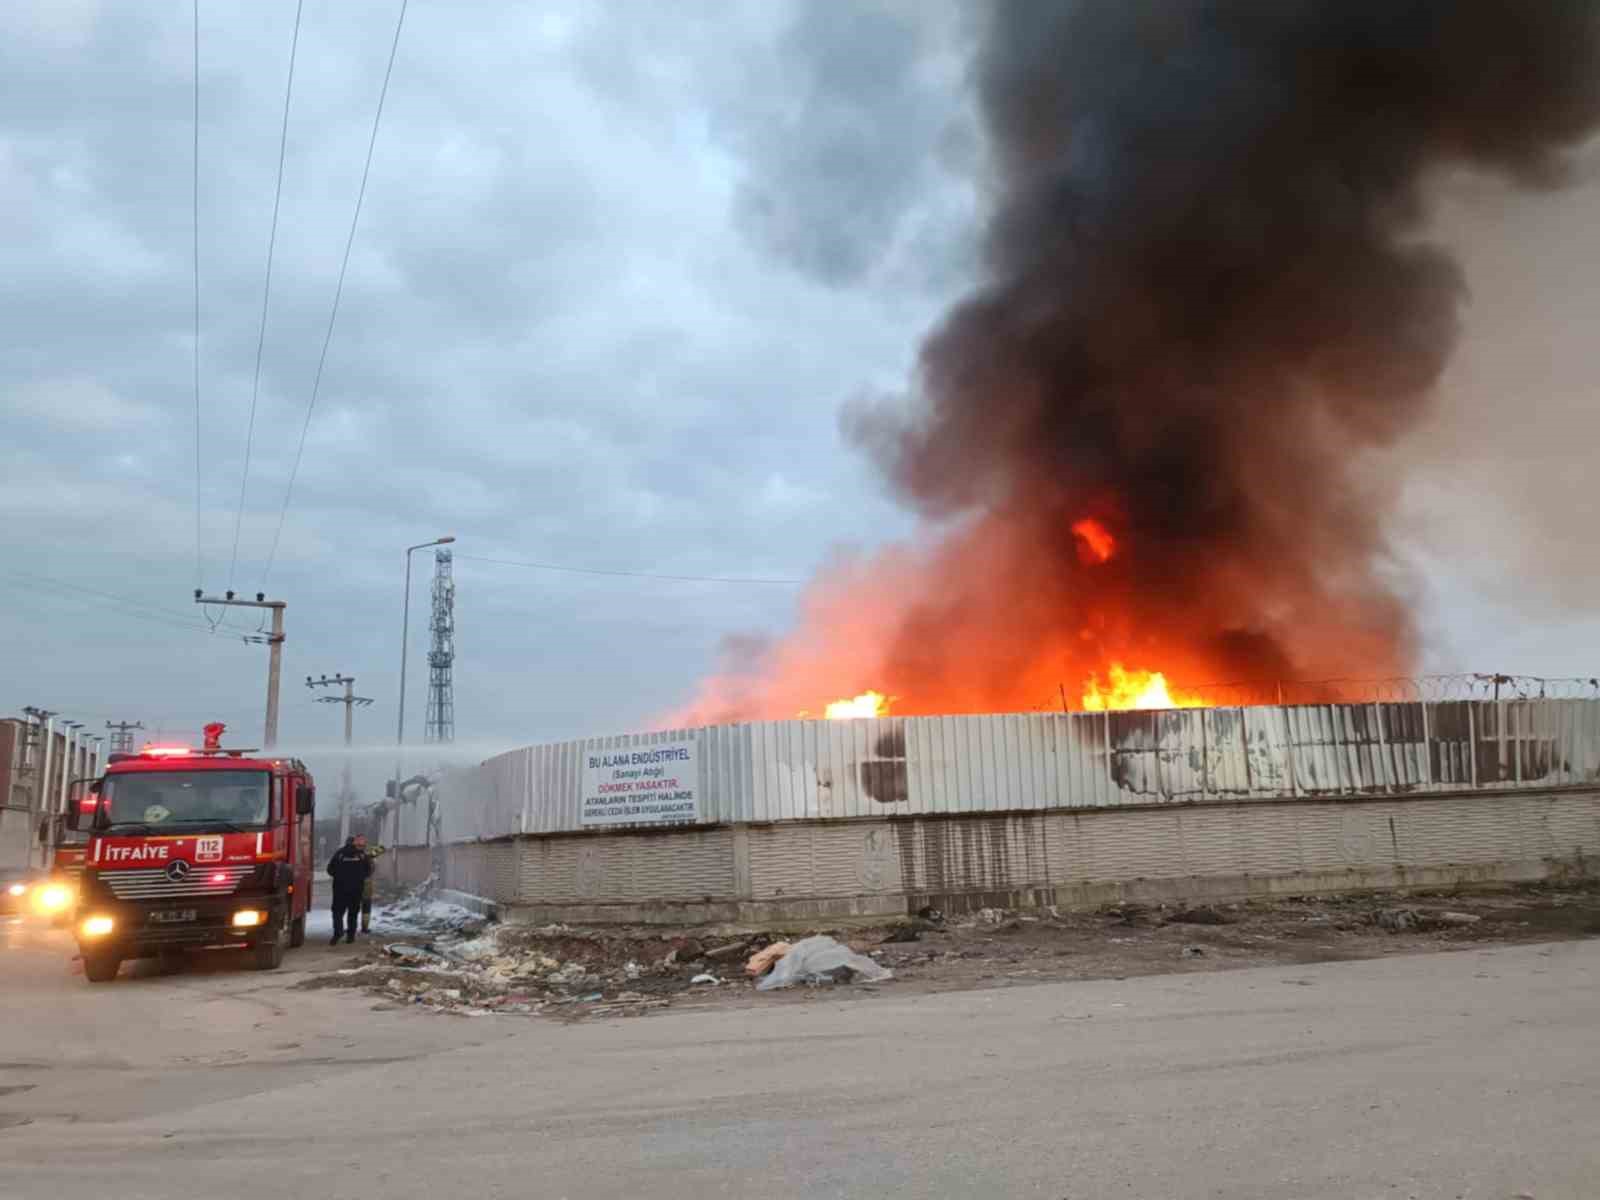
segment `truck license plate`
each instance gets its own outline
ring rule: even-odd
[[[185,910],[160,910],[151,912],[149,918],[151,922],[160,924],[190,922],[196,920],[196,910],[187,909]]]

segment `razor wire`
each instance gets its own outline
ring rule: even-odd
[[[1370,678],[1272,679],[1193,684],[1168,679],[1167,688],[1179,707],[1295,706],[1299,705],[1533,700],[1548,699],[1600,699],[1600,677],[1550,677],[1497,673],[1454,673]],[[1061,688],[1033,707],[1033,712],[1063,711],[1063,699],[1071,700],[1072,691]]]

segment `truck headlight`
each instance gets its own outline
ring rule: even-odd
[[[25,894],[27,890],[26,885],[19,883],[12,883],[7,890],[9,895],[15,897],[19,897]]]
[[[70,889],[60,884],[51,884],[40,889],[35,896],[35,904],[40,913],[51,914],[63,911],[71,905],[72,895]]]
[[[266,914],[260,910],[250,909],[237,910],[233,915],[231,924],[235,928],[243,928],[254,927],[262,925],[266,918]]]
[[[112,917],[101,915],[88,917],[81,925],[81,931],[84,936],[90,938],[102,937],[111,933],[116,925]]]

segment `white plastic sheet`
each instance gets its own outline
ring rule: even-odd
[[[800,940],[757,984],[757,990],[773,990],[788,987],[797,983],[833,981],[831,973],[842,967],[850,968],[856,979],[869,982],[892,979],[892,972],[868,957],[856,953],[830,937],[820,935]]]

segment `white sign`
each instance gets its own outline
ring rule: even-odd
[[[698,815],[699,775],[695,741],[683,741],[585,750],[581,815],[582,825],[659,824],[694,822]]]

